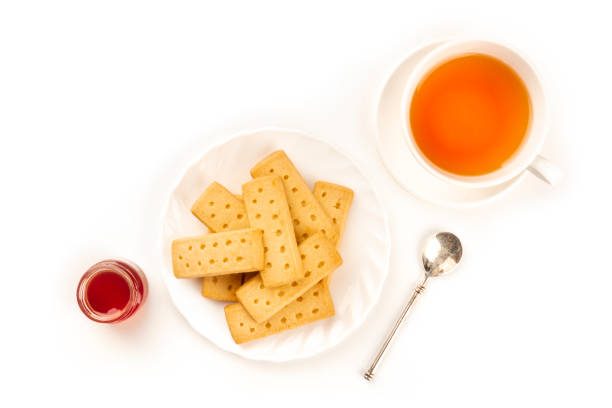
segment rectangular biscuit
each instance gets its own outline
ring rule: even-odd
[[[243,202],[219,183],[213,182],[200,196],[192,206],[191,211],[198,219],[208,227],[211,232],[219,232],[249,228],[249,224]]]
[[[248,228],[249,224],[246,215],[246,211],[241,196],[233,194],[220,184],[214,181],[200,196],[192,206],[191,211],[198,219],[206,225],[211,232],[220,232]],[[236,301],[235,290],[242,284],[242,276],[235,274],[210,277],[204,277],[202,283],[202,296],[215,300],[230,301]]]
[[[350,209],[353,200],[354,192],[349,188],[333,183],[321,181],[315,182],[313,193],[321,204],[323,208],[332,219],[332,223],[337,226],[338,232],[337,247],[340,244]]]
[[[204,277],[202,281],[202,288],[201,292],[202,296],[210,299],[222,301],[237,301],[238,299],[235,293],[239,287],[250,279],[258,274],[258,272],[247,272],[249,273],[221,275]]]
[[[235,292],[241,285],[243,281],[243,274],[239,273],[234,274],[222,275],[217,276],[205,277],[203,280],[201,293],[203,297],[215,300],[226,301],[236,301],[237,299]]]
[[[351,189],[337,184],[327,182],[319,181],[315,183],[313,192],[315,196],[319,201],[329,216],[332,217],[332,221],[338,228],[339,237],[336,246],[340,246],[341,241],[352,202],[354,193]],[[332,273],[325,278],[327,284],[331,278]]]
[[[298,279],[279,287],[264,287],[260,275],[254,277],[236,291],[236,295],[239,301],[253,318],[258,323],[265,321],[301,295],[342,264],[342,258],[331,241],[323,233],[317,233],[301,243],[299,247],[305,272],[299,281]]]
[[[293,222],[298,244],[310,236],[318,232],[324,233],[333,242],[338,241],[338,232],[336,227],[319,202],[315,198],[305,181],[287,156],[284,151],[280,150],[272,153],[254,166],[250,172],[254,178],[272,175],[277,175],[282,177]]]
[[[265,322],[257,323],[240,303],[229,304],[224,309],[226,318],[231,335],[235,342],[239,344],[278,333],[333,316],[335,312],[332,298],[327,286],[323,281],[318,283]]]
[[[262,269],[264,265],[263,234],[260,229],[251,228],[239,230],[208,234],[203,236],[177,239],[172,242],[172,258],[174,275],[178,278],[193,278],[256,271]]]
[[[210,299],[222,301],[238,301],[236,294],[237,289],[244,283],[259,273],[257,272],[248,272],[250,273],[224,275],[204,277],[202,283],[202,291],[201,289],[202,296]]]
[[[303,269],[287,202],[283,185],[279,176],[256,178],[242,186],[245,206],[249,223],[252,227],[261,229],[263,233],[263,242],[265,254],[265,265],[261,270],[261,276],[264,286],[269,287],[280,286],[297,279],[303,277]]]

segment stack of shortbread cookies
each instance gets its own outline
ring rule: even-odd
[[[178,278],[202,278],[202,295],[207,298],[225,301],[239,301],[225,306],[226,319],[232,338],[239,344],[267,336],[333,316],[334,307],[329,288],[329,277],[343,262],[337,250],[353,199],[353,191],[346,187],[327,182],[317,181],[312,192],[284,151],[276,151],[257,163],[250,171],[253,179],[242,186],[242,196],[234,195],[219,183],[212,183],[194,203],[191,211],[212,232],[203,236],[178,239],[172,242],[173,274]]]

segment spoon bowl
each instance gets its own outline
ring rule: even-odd
[[[462,246],[458,237],[449,232],[440,232],[429,239],[422,253],[422,259],[426,277],[434,277],[449,273],[454,270],[460,261],[462,256]]]

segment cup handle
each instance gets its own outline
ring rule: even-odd
[[[529,166],[528,170],[537,177],[547,183],[554,186],[560,183],[563,177],[563,172],[559,167],[540,155],[539,154]]]

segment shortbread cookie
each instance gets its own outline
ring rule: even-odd
[[[331,295],[325,283],[320,282],[281,310],[265,322],[257,323],[240,303],[228,305],[224,309],[229,329],[232,337],[237,344],[243,343],[291,329],[326,318],[333,316],[335,312]]]
[[[206,225],[211,232],[220,232],[248,228],[249,225],[244,204],[240,195],[233,194],[217,182],[213,182],[201,195],[193,205],[191,211],[198,219]],[[212,277],[204,277],[202,283],[202,295],[210,299],[226,301],[236,301],[235,290],[242,284],[242,278],[240,275],[232,274]]]
[[[323,208],[332,219],[333,224],[338,228],[338,235],[337,246],[339,247],[350,209],[353,200],[354,192],[349,188],[337,184],[321,181],[315,183],[313,192],[315,196],[319,201]]]
[[[254,277],[236,291],[236,297],[256,322],[260,323],[268,319],[301,295],[342,264],[342,258],[331,241],[323,233],[316,233],[302,243],[299,247],[305,272],[302,277],[280,287],[264,287],[260,275]]]
[[[204,297],[215,300],[226,301],[236,301],[237,299],[235,293],[242,283],[244,274],[231,274],[225,275],[206,277],[203,279],[202,290],[201,292]]]
[[[219,232],[249,228],[249,224],[243,202],[219,183],[213,182],[201,195],[192,206],[191,211],[198,219],[208,227],[211,232]]]
[[[202,288],[202,296],[210,299],[224,301],[237,301],[238,299],[235,294],[237,289],[244,283],[259,273],[257,272],[248,272],[250,273],[224,275],[208,277],[203,277]]]
[[[263,230],[263,237],[265,256],[265,267],[260,271],[264,286],[269,287],[280,286],[297,279],[303,277],[303,269],[287,202],[282,182],[279,176],[257,178],[247,183],[242,186],[244,201],[250,226]]]
[[[346,187],[332,183],[319,181],[315,183],[313,192],[315,196],[319,201],[329,216],[332,217],[332,221],[338,228],[339,237],[336,246],[340,248],[340,243],[342,238],[354,194],[352,190]],[[332,273],[325,278],[327,284],[331,278]]]
[[[235,294],[236,290],[240,287],[244,280],[243,274],[226,274],[228,275],[208,276],[203,278],[202,283],[202,288],[201,292],[202,296],[210,299],[224,301],[237,301],[237,298]]]
[[[310,236],[318,232],[323,232],[334,244],[338,239],[338,232],[336,227],[319,202],[315,198],[305,181],[283,150],[274,152],[255,165],[250,171],[252,176],[256,178],[265,176],[276,175],[282,177],[296,235],[297,242],[300,243]]]
[[[172,250],[173,270],[176,278],[193,278],[255,271],[263,269],[264,263],[263,234],[260,229],[254,228],[209,234],[203,236],[179,239],[172,242]]]

